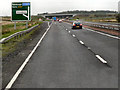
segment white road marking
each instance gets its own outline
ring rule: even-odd
[[[120,39],[119,37],[117,37],[107,34],[99,32],[89,29],[85,28],[87,30],[91,31],[104,35],[117,39]],[[95,55],[102,63],[107,64],[107,60],[106,62],[100,55]],[[84,42],[82,41],[78,41],[82,44],[84,44]],[[89,46],[88,49],[91,49]],[[67,24],[69,24],[68,22]],[[71,24],[70,23],[70,25],[71,25]]]
[[[101,56],[97,55],[95,55],[102,63],[107,64],[107,60],[106,62]]]
[[[92,48],[88,47],[89,50]]]
[[[32,51],[28,56],[24,62],[18,70],[10,81],[5,88],[5,90],[6,90],[10,89],[20,74],[26,65],[29,61],[32,56],[41,42],[49,30],[52,24],[51,24],[44,34],[43,35],[37,44]],[[49,25],[49,24],[48,23],[48,25]]]
[[[87,30],[91,31],[104,35],[108,36],[113,38],[120,39],[119,37],[117,37],[107,34],[99,32],[89,29],[85,28]],[[102,63],[107,64],[107,60],[106,62],[100,55],[95,55]],[[84,44],[84,42],[82,41],[78,41],[82,44]],[[88,49],[91,49],[89,46]],[[69,24],[68,22],[67,24]]]
[[[48,28],[50,26],[48,21]]]
[[[67,30],[67,29],[66,28],[66,30]]]
[[[69,32],[70,34],[70,31]]]
[[[75,37],[74,33],[72,36]]]
[[[114,36],[107,34],[100,32],[92,30],[93,29],[83,28],[89,31],[95,32],[100,34],[103,35],[110,37],[117,39],[120,39],[119,37],[115,36]]]
[[[82,41],[78,41],[82,44],[84,44],[84,42]]]
[[[85,28],[83,27],[83,29],[84,29],[101,34],[102,35],[108,36],[108,37],[115,38],[115,39],[120,39],[119,37],[116,36],[113,36],[109,34],[106,34],[98,31],[92,30],[92,29]],[[67,24],[72,25],[70,23],[67,23]],[[66,22],[65,22],[66,23]]]

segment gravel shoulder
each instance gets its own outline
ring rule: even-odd
[[[44,23],[39,26],[41,27],[36,28],[39,30],[36,30],[32,36],[28,39],[24,40],[17,44],[17,46],[15,52],[14,52],[10,54],[6,57],[3,57],[2,64],[2,88],[4,88],[10,80],[21,65],[27,57],[34,47],[39,40],[42,36],[44,32],[45,32],[48,27],[48,23],[46,22],[44,22]]]

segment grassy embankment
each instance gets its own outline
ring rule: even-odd
[[[3,32],[0,32],[1,33],[2,33],[2,37],[1,35],[0,39],[3,38],[8,37],[10,35],[20,31],[26,30],[26,22],[16,22],[16,29],[14,29],[14,23],[10,21],[9,22],[9,18],[8,21],[5,22],[6,23],[8,24],[4,24],[4,22],[3,20],[2,31]],[[34,20],[29,22],[28,23],[28,28],[29,28],[37,24],[41,23],[41,22]]]
[[[17,38],[13,38],[6,43],[4,44],[2,44],[2,55],[3,57],[9,54],[10,53],[14,52],[16,49],[18,44],[23,41],[23,40],[28,39],[30,38],[33,33],[34,35],[34,32],[38,29],[34,29],[34,30],[27,34],[21,37],[19,36],[17,40]],[[26,26],[26,22],[16,22],[16,30],[14,30],[14,23],[12,23],[9,19],[9,18],[4,22],[8,24],[4,24],[3,22],[2,29],[2,33],[1,31],[2,35],[1,37],[0,35],[0,39],[3,38],[7,37],[15,33],[20,31],[27,30]],[[29,28],[35,25],[43,23],[38,21],[38,20],[35,19],[29,22],[28,23],[28,28]]]
[[[85,16],[78,16],[80,15],[76,16],[72,19],[75,20],[78,18],[81,20],[93,22],[99,22],[112,23],[118,23],[117,18],[116,20],[116,15],[110,16],[97,16],[93,15]]]

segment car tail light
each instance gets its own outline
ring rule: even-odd
[[[80,24],[81,26],[83,25],[81,24]]]
[[[76,26],[74,23],[73,26]]]

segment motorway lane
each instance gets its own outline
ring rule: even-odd
[[[83,26],[83,29],[71,29],[71,25],[66,23],[61,24],[66,27],[64,28],[66,28],[71,31],[71,33],[75,34],[78,39],[81,40],[88,46],[97,54],[99,54],[104,57],[105,60],[108,61],[110,65],[114,68],[117,73],[118,71],[118,39],[116,39],[106,36],[99,34],[95,32],[93,32],[89,30],[86,30]]]
[[[93,50],[91,51],[93,51],[97,54],[98,54],[103,57],[107,62],[108,60],[109,65],[112,66],[112,70],[113,70],[117,78],[118,76],[117,77],[118,73],[118,42],[119,40],[114,38],[99,34],[100,33],[93,32],[89,30],[87,30],[87,29],[83,27],[83,29],[71,29],[71,25],[67,23],[63,23],[63,26],[69,30],[67,31],[71,31],[72,34],[76,35],[76,37],[80,40],[81,40],[88,46]]]
[[[25,68],[13,86],[13,88],[116,88],[118,87],[117,83],[118,78],[117,77],[116,72],[113,71],[113,69],[108,67],[100,62],[99,61],[91,52],[84,47],[78,43],[78,41],[65,31],[65,29],[62,24],[53,22],[53,24],[51,28],[40,45],[35,53],[32,57],[30,61]]]

